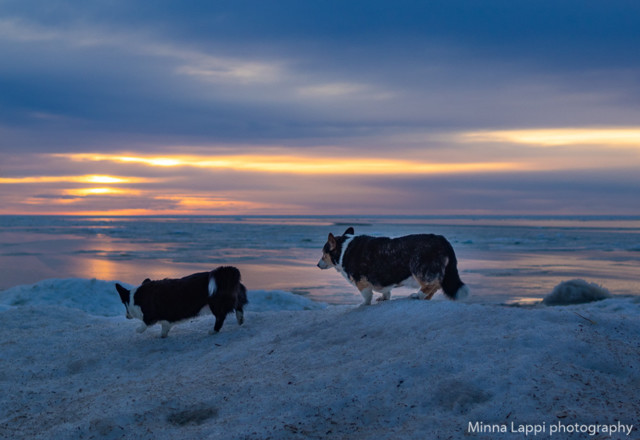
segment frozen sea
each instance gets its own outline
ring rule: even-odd
[[[462,280],[470,286],[473,302],[521,303],[536,302],[547,294],[561,281],[578,278],[601,285],[616,295],[637,295],[640,291],[640,218],[632,217],[270,217],[78,217],[48,216],[0,216],[0,290],[53,278],[70,278],[116,280],[135,285],[145,278],[179,277],[225,264],[238,265],[249,290],[282,290],[305,296],[312,300],[332,304],[357,304],[362,300],[356,289],[334,270],[322,271],[315,267],[328,233],[341,234],[349,226],[354,226],[357,234],[396,236],[418,233],[437,233],[448,238],[457,253]],[[394,297],[409,295],[410,291],[395,289]]]

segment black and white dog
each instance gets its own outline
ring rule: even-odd
[[[237,321],[241,326],[244,321],[243,308],[248,302],[245,287],[240,281],[241,275],[237,268],[230,266],[216,268],[210,272],[197,273],[178,279],[151,280],[147,279],[138,287],[131,291],[116,283],[116,288],[126,309],[126,317],[140,319],[144,323],[136,330],[140,333],[144,332],[148,326],[158,323],[162,325],[161,338],[166,338],[172,325],[178,322],[197,316],[204,308],[208,306],[216,319],[214,327],[210,334],[220,330],[227,315],[235,310]]]
[[[442,289],[446,296],[452,299],[461,299],[469,295],[468,287],[460,280],[457,268],[457,260],[452,246],[443,236],[430,234],[410,235],[397,238],[374,237],[363,235],[355,236],[353,227],[349,227],[342,236],[335,237],[331,232],[323,249],[323,254],[317,266],[321,269],[335,268],[350,282],[357,287],[364,299],[364,304],[370,305],[374,291],[383,293],[380,300],[390,300],[392,288],[404,286],[418,288],[419,292],[411,297],[430,300],[438,289]]]

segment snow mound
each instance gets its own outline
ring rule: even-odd
[[[69,278],[71,279],[47,279],[31,285],[22,285],[10,288],[0,293],[0,311],[15,306],[41,306],[48,305],[80,310],[91,315],[109,317],[124,316],[124,308],[115,289],[115,281]],[[286,310],[312,310],[326,307],[326,305],[289,292],[256,290],[247,292],[249,303],[247,310],[256,312]],[[118,282],[127,288],[136,287],[126,283]]]
[[[288,292],[275,290],[274,291],[256,290],[252,290],[247,293],[249,303],[246,309],[250,311],[258,312],[288,310],[312,310],[326,308],[326,304],[313,301],[305,297]]]
[[[84,279],[71,278],[67,279],[47,279],[31,285],[23,285],[12,287],[0,293],[0,305],[7,306],[30,306],[53,305],[68,308],[81,310],[89,314],[99,316],[118,316],[124,314],[124,309],[120,299],[115,289],[115,282],[93,279]],[[130,284],[120,283],[125,287],[132,288]]]
[[[566,440],[593,438],[637,438],[640,403],[630,387],[640,383],[640,355],[637,336],[640,332],[640,300],[633,297],[565,307],[520,308],[444,301],[393,300],[370,306],[328,306],[321,310],[247,312],[246,323],[240,327],[232,318],[216,336],[208,335],[213,320],[195,319],[176,327],[167,339],[160,339],[158,331],[134,332],[139,323],[124,319],[94,316],[53,305],[12,307],[0,312],[0,438],[39,440],[134,439],[138,440],[209,439],[347,439],[414,440],[433,439],[505,440],[526,438],[510,430],[539,424],[548,430],[534,438],[548,438],[551,425],[571,429],[601,428],[600,435],[559,433],[550,437]],[[623,423],[630,434],[602,435],[602,428]],[[477,431],[479,423],[511,431],[507,434]]]
[[[579,304],[602,300],[612,297],[611,293],[605,288],[597,284],[588,282],[581,279],[575,279],[562,282],[555,287],[552,292],[543,298],[543,304],[551,306]]]

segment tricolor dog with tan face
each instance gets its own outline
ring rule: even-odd
[[[460,280],[457,268],[457,260],[452,246],[443,236],[431,234],[410,235],[396,238],[375,237],[363,235],[355,236],[353,227],[349,227],[342,236],[335,236],[330,233],[327,241],[323,248],[323,254],[317,266],[321,269],[328,269],[334,267],[351,283],[357,287],[364,299],[364,305],[370,305],[374,291],[382,293],[380,300],[388,300],[391,296],[391,290],[396,287],[413,287],[420,290],[411,297],[422,299],[431,299],[440,288],[449,299],[461,299],[469,295],[468,287]]]

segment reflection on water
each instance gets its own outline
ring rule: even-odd
[[[458,256],[461,278],[470,286],[474,301],[524,302],[540,299],[562,280],[581,278],[600,284],[615,294],[638,294],[640,281],[640,219],[631,218],[595,219],[575,218],[528,218],[359,217],[339,218],[317,217],[131,217],[127,218],[35,217],[0,216],[0,289],[36,282],[46,278],[94,278],[138,284],[144,278],[180,277],[193,272],[208,270],[225,263],[239,266],[248,289],[279,289],[307,295],[313,299],[333,303],[359,303],[361,299],[356,289],[334,270],[321,271],[315,266],[328,233],[341,234],[348,225],[355,225],[356,233],[395,236],[417,233],[435,233],[445,235],[452,243]],[[409,295],[410,290],[398,289],[393,296]]]

